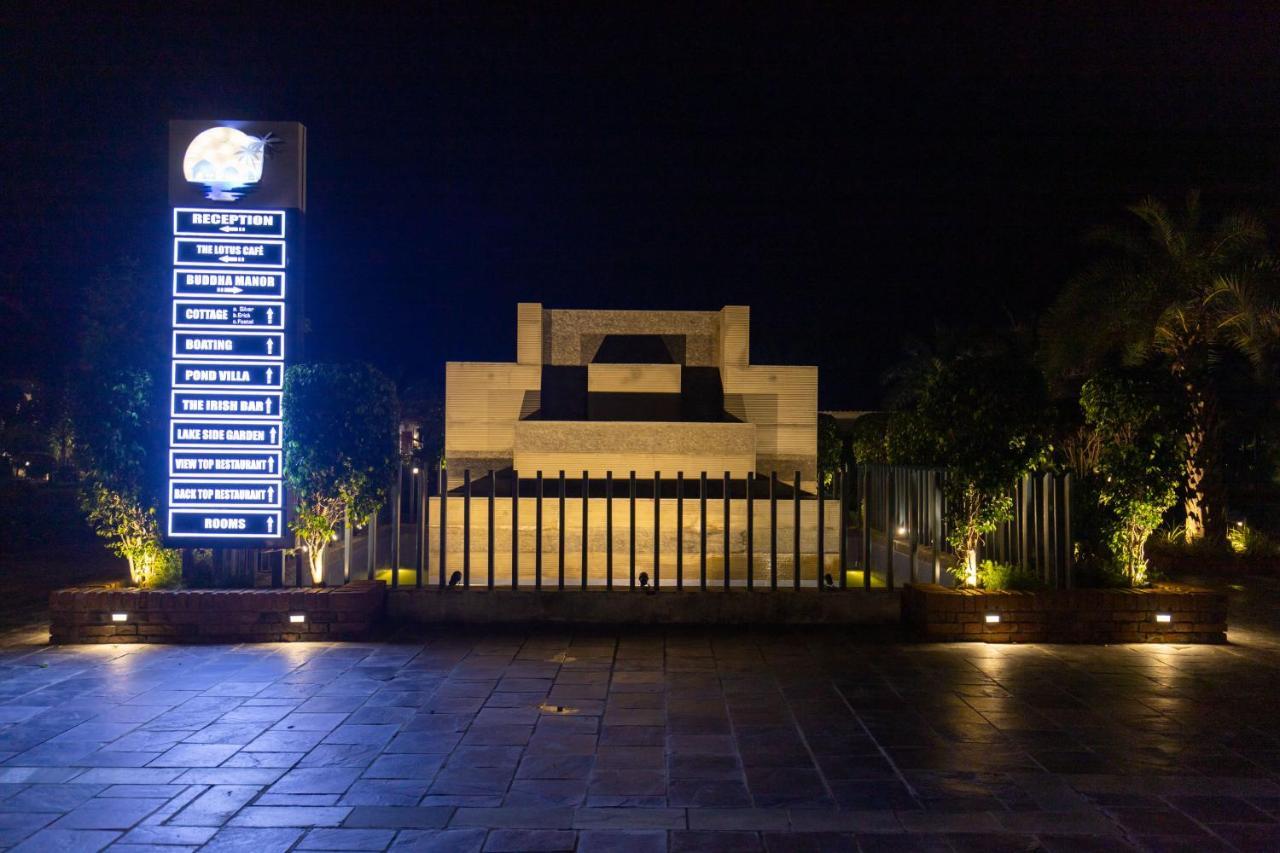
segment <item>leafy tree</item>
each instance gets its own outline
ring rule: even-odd
[[[844,440],[835,417],[821,412],[818,417],[817,456],[817,465],[819,482],[825,489],[833,484],[836,471],[840,470],[843,453]]]
[[[1044,438],[1045,395],[1042,377],[1026,360],[998,348],[964,353],[937,364],[934,370],[921,378],[913,409],[895,421],[897,437],[890,440],[891,462],[945,466],[947,472],[945,483],[950,544],[966,559],[959,569],[961,581],[977,584],[977,552],[987,535],[1012,516],[1011,484],[1046,460],[1048,446]]]
[[[1098,261],[1067,285],[1051,309],[1042,327],[1047,365],[1058,378],[1082,378],[1109,364],[1159,363],[1179,385],[1184,426],[1182,465],[1187,538],[1223,542],[1226,530],[1224,483],[1222,476],[1221,366],[1223,353],[1238,352],[1261,367],[1279,321],[1274,271],[1263,223],[1248,213],[1236,213],[1209,224],[1202,217],[1198,193],[1192,192],[1182,210],[1175,212],[1151,198],[1128,208],[1137,220],[1132,228],[1099,230],[1093,238],[1105,251]]]
[[[873,464],[882,464],[888,462],[887,435],[894,413],[884,412],[872,412],[860,416],[853,421],[850,430],[850,444],[855,463],[860,465]]]
[[[389,486],[395,474],[398,456],[399,407],[394,383],[370,365],[315,364],[290,366],[286,373],[284,387],[284,477],[297,506],[291,528],[305,547],[314,584],[322,582],[324,553],[346,508],[353,520],[366,520],[386,499]]]
[[[77,459],[85,474],[81,502],[87,518],[98,534],[109,541],[111,550],[128,561],[132,580],[141,585],[163,585],[178,581],[179,551],[163,548],[155,509],[161,502],[156,447],[164,416],[154,392],[156,367],[162,360],[161,309],[148,310],[143,295],[145,288],[136,263],[123,261],[101,272],[84,304],[79,337],[81,366],[75,381],[73,420]],[[142,322],[141,333],[129,324]]]
[[[1101,529],[1112,556],[1132,585],[1142,585],[1146,582],[1147,566],[1145,547],[1147,539],[1160,524],[1166,511],[1175,504],[1180,456],[1180,418],[1173,395],[1156,380],[1131,373],[1105,372],[1087,381],[1081,391],[1081,404],[1087,425],[1097,438],[1092,478],[1088,481],[1096,490],[1099,505],[1109,513]]]

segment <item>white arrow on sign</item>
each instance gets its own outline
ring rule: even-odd
[[[273,338],[268,338],[266,342],[266,346],[268,355],[273,354],[274,344]]]
[[[266,371],[266,380],[267,384],[271,384],[273,376],[273,368],[268,367]]]
[[[268,491],[268,501],[273,503],[274,499],[274,487],[269,486]]]
[[[240,232],[244,231],[244,227],[233,226],[229,225],[225,225],[219,228],[220,231],[229,233],[232,232]]]
[[[269,457],[268,462],[269,472],[274,474],[274,457]]]
[[[243,259],[239,257],[235,256],[224,255],[219,257],[219,261],[223,263],[242,263]]]
[[[273,308],[269,307],[266,312],[267,316],[268,324],[271,324],[273,321],[274,312]]]
[[[274,533],[274,516],[267,516],[267,527],[268,533]]]
[[[272,409],[272,399],[267,397],[265,401],[266,409],[267,413],[270,414]]]
[[[277,431],[275,427],[270,427],[270,441],[273,445],[276,440]]]

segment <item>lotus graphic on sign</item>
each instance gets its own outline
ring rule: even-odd
[[[270,134],[260,137],[252,136],[232,127],[220,126],[205,130],[194,137],[187,147],[183,161],[184,176],[187,181],[204,185],[206,198],[216,201],[236,201],[261,179],[265,157],[269,148],[276,141]]]

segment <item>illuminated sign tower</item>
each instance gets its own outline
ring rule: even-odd
[[[167,536],[175,545],[262,546],[282,537],[286,522],[282,466],[284,369],[299,349],[301,215],[305,207],[305,128],[295,122],[171,121],[169,198],[172,209],[172,326],[168,477]]]

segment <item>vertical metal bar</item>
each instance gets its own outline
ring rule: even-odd
[[[700,475],[700,590],[707,591],[707,476],[704,470]]]
[[[367,523],[368,530],[366,548],[367,580],[374,580],[376,572],[377,530],[378,514],[381,508],[377,507],[371,513]]]
[[[537,470],[536,475],[535,506],[535,590],[541,590],[542,584],[542,564],[543,560],[542,549],[544,484],[542,470]]]
[[[636,533],[636,472],[632,470],[629,475],[629,588],[634,590],[636,583],[636,545],[635,541]]]
[[[793,477],[793,589],[799,591],[801,584],[801,542],[800,538],[801,516],[800,490],[801,480],[799,471],[795,471]]]
[[[916,562],[919,543],[919,531],[921,515],[920,504],[923,498],[923,490],[921,482],[922,471],[912,470],[910,476],[910,489],[908,505],[909,543],[909,557],[910,561],[909,578],[912,584],[917,583],[917,573]]]
[[[343,532],[344,546],[343,569],[344,584],[350,582],[350,570],[352,539],[351,530],[351,523],[349,505],[344,504],[343,511]]]
[[[588,471],[583,471],[581,495],[582,503],[581,548],[580,580],[581,588],[585,590],[588,584],[588,558],[589,536],[589,498],[590,484]]]
[[[729,471],[725,471],[723,477],[723,530],[724,564],[723,587],[727,592],[730,588],[731,570],[731,544],[730,537],[731,533],[730,512],[731,508],[730,501],[731,476]]]
[[[770,519],[770,591],[777,591],[777,513],[776,494],[777,478],[776,471],[771,471],[769,485]]]
[[[1071,512],[1072,506],[1072,495],[1073,475],[1069,472],[1063,476],[1063,543],[1065,563],[1063,578],[1065,587],[1069,589],[1074,587],[1074,571],[1075,567]]]
[[[421,542],[423,561],[422,569],[417,580],[417,584],[420,588],[429,574],[431,557],[429,527],[429,503],[431,483],[431,471],[424,467],[422,474],[423,479],[422,490],[423,496],[421,514],[422,521]]]
[[[511,584],[513,591],[519,588],[519,542],[520,538],[519,517],[520,483],[518,471],[513,468],[511,483],[512,518],[511,525],[511,547],[512,551],[511,568]]]
[[[1019,553],[1019,564],[1025,568],[1029,568],[1030,562],[1030,556],[1028,552],[1028,541],[1029,489],[1030,475],[1024,475],[1018,485],[1019,493],[1018,497]]]
[[[660,537],[661,533],[660,522],[660,513],[661,491],[660,472],[654,471],[654,505],[653,509],[654,529],[653,560],[653,584],[656,591],[660,586]]]
[[[894,541],[896,521],[896,470],[890,466],[886,479],[885,502],[885,543],[887,555],[886,568],[886,586],[891,592],[894,588]]]
[[[558,536],[558,589],[563,591],[565,587],[565,487],[565,472],[560,469],[558,480],[559,493],[558,498],[558,521],[559,525]]]
[[[606,589],[613,590],[613,485],[612,472],[607,470],[606,475]]]
[[[871,484],[872,466],[860,466],[861,494],[860,508],[861,526],[861,541],[863,577],[863,583],[864,591],[869,591],[871,586],[872,539],[871,534]]]
[[[752,591],[754,587],[754,501],[753,488],[754,472],[748,472],[744,482],[746,495],[746,586],[748,591]]]
[[[678,471],[676,483],[676,578],[677,590],[683,590],[683,510],[684,484],[683,471]]]
[[[847,545],[848,491],[848,471],[847,466],[842,466],[837,473],[838,516],[836,530],[839,539],[838,548],[838,558],[839,586],[842,590],[847,588],[847,572],[848,568],[847,551]]]
[[[495,521],[496,487],[496,472],[492,469],[488,469],[489,487],[489,498],[487,508],[487,588],[492,591],[495,586]]]
[[[427,511],[428,501],[427,496],[429,477],[425,466],[415,476],[416,486],[415,490],[418,497],[416,509],[418,522],[416,542],[415,579],[415,587],[422,588],[424,568],[428,558],[427,551],[427,529],[428,515]]]
[[[392,503],[391,586],[394,589],[398,587],[401,552],[400,534],[401,530],[402,505],[403,465],[398,459],[397,466],[397,474],[392,497]]]
[[[818,592],[824,591],[825,564],[824,552],[825,538],[825,482],[820,471],[818,481],[816,511],[817,515],[816,542],[816,572],[815,576]],[[834,483],[835,474],[833,470],[832,474]]]
[[[1049,516],[1050,508],[1050,474],[1044,474],[1039,478],[1041,482],[1042,521],[1041,564],[1041,580],[1047,580],[1048,574],[1050,547],[1050,520]]]
[[[446,557],[448,488],[447,473],[446,469],[441,469],[439,476],[440,483],[439,494],[440,505],[439,516],[440,521],[439,528],[439,562],[438,571],[440,588],[445,588],[447,581],[446,569],[447,563]]]
[[[942,476],[936,469],[928,473],[931,480],[931,488],[929,488],[929,507],[933,512],[933,573],[931,577],[932,583],[942,583],[942,545],[943,541],[942,532]]]
[[[469,588],[470,584],[471,518],[471,473],[469,468],[464,470],[463,519],[463,579],[462,584],[464,588]]]

